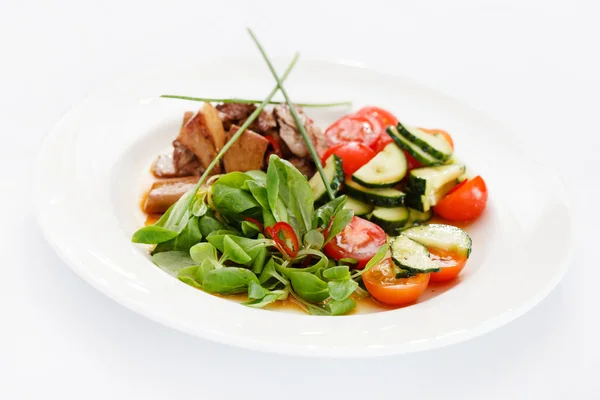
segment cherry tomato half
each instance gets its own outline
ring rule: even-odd
[[[486,185],[483,179],[479,175],[473,179],[467,181],[451,192],[446,195],[434,208],[435,213],[444,218],[451,221],[469,221],[475,219],[480,216],[486,206],[488,197],[488,193]]]
[[[414,303],[425,290],[430,280],[430,274],[421,274],[408,278],[396,278],[396,273],[392,259],[388,258],[373,266],[362,275],[363,281],[369,293],[377,300],[385,304],[397,306],[404,306]]]
[[[360,116],[372,116],[376,118],[379,122],[383,130],[389,125],[396,126],[398,122],[397,118],[388,111],[378,107],[368,106],[369,107],[364,107],[355,113],[355,115]]]
[[[326,142],[329,147],[342,143],[355,142],[359,142],[364,144],[370,146],[376,141],[379,136],[380,132],[379,126],[375,126],[370,122],[368,118],[350,115],[341,118],[330,126],[325,132]]]
[[[430,258],[436,262],[443,269],[438,272],[431,273],[430,282],[445,282],[454,279],[462,270],[467,262],[467,258],[454,253],[439,249],[433,248],[428,248],[430,254]]]
[[[374,256],[377,251],[386,241],[386,235],[382,228],[375,224],[367,220],[354,216],[348,225],[338,234],[325,245],[323,249],[326,255],[337,260],[344,258],[352,258],[358,261],[357,269],[363,269],[369,260]]]
[[[323,164],[333,154],[337,155],[342,159],[344,172],[347,176],[352,174],[369,161],[376,155],[375,151],[369,147],[359,142],[350,142],[341,144],[328,148],[323,155],[322,160]]]

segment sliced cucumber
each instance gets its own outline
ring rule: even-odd
[[[370,220],[378,225],[387,233],[391,235],[395,235],[398,234],[398,230],[404,227],[409,217],[409,210],[405,207],[397,207],[391,208],[375,207],[371,216]]]
[[[366,203],[382,207],[393,207],[400,206],[403,204],[405,193],[401,191],[391,188],[387,188],[373,189],[362,186],[348,178],[345,181],[345,191],[348,195]]]
[[[406,138],[399,133],[397,128],[392,126],[387,126],[386,131],[392,138],[398,146],[406,151],[418,161],[425,165],[431,165],[442,164],[441,160],[434,157],[424,151],[419,147],[411,142]]]
[[[403,136],[426,153],[444,162],[449,160],[452,156],[453,152],[453,148],[441,135],[429,134],[419,129],[402,123],[398,123],[397,131]]]
[[[434,213],[430,210],[426,212],[421,212],[417,210],[411,208],[407,208],[409,211],[409,217],[403,228],[406,229],[414,226],[419,225],[431,219]]]
[[[401,235],[394,238],[390,243],[392,258],[395,264],[402,269],[418,273],[436,272],[442,270],[430,257],[430,253],[425,246],[412,240],[406,236]],[[400,277],[404,277],[405,273],[399,272]]]
[[[418,168],[412,170],[409,175],[408,186],[408,190],[415,193],[422,194],[431,194],[438,191],[446,184],[456,179],[464,173],[465,169],[465,165],[455,164]]]
[[[407,206],[421,212],[427,212],[434,206],[453,188],[457,185],[456,179],[449,182],[444,185],[437,191],[427,195],[422,195],[409,190],[406,194],[405,201],[406,206]]]
[[[372,188],[379,188],[392,187],[401,181],[406,174],[407,168],[407,163],[405,155],[399,147],[394,143],[389,143],[385,148],[366,164],[356,171],[352,176],[352,180],[365,187]]]
[[[324,167],[325,176],[334,194],[338,192],[344,179],[344,173],[342,163],[342,159],[333,153],[326,161]],[[318,172],[308,181],[312,189],[315,201],[315,204],[319,204],[327,202],[329,199],[324,183],[319,173]]]
[[[470,254],[472,245],[472,241],[469,235],[463,230],[454,226],[439,224],[432,224],[414,227],[401,231],[403,235],[427,247],[436,248],[456,253],[464,257],[468,258]]]
[[[347,200],[344,206],[344,208],[348,209],[352,209],[354,211],[354,215],[361,217],[367,216],[373,211],[374,207],[372,204],[368,204],[353,198],[347,196]]]

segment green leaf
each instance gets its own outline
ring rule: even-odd
[[[224,248],[223,253],[222,260],[229,260],[239,264],[244,264],[249,263],[252,259],[244,250],[244,249],[237,244],[232,238],[231,236],[225,236],[223,242]]]
[[[225,253],[225,247],[224,243],[225,237],[228,237],[241,247],[246,254],[252,259],[257,257],[262,248],[269,246],[272,241],[264,239],[252,239],[239,236],[230,235],[226,234],[215,234],[207,236],[207,241],[217,248],[221,253]],[[250,266],[250,263],[246,264]]]
[[[195,281],[201,285],[203,285],[206,274],[211,271],[218,268],[224,268],[215,260],[209,259],[205,259],[197,269],[195,276]]]
[[[268,204],[271,211],[273,215],[276,220],[281,221],[282,219],[278,212],[279,192],[279,175],[276,166],[269,163],[267,170],[266,187]]]
[[[189,208],[190,201],[195,192],[195,188],[192,188],[181,197],[177,202],[172,205],[154,225],[177,232],[181,232],[186,226],[191,215]]]
[[[181,281],[193,287],[197,288],[201,288],[201,285],[195,280],[197,269],[198,271],[199,266],[196,265],[187,267],[181,269],[177,275],[177,278]]]
[[[152,259],[155,264],[166,272],[176,277],[180,270],[186,267],[192,266],[197,264],[189,255],[187,252],[181,251],[166,251],[168,252],[163,252],[153,255]]]
[[[204,216],[200,218],[199,226],[202,236],[206,238],[210,234],[215,231],[224,229],[223,224],[216,219],[211,211],[208,211]]]
[[[242,221],[241,226],[242,231],[244,235],[245,236],[249,238],[253,238],[257,236],[260,232],[260,230],[258,226],[254,223],[247,221]]]
[[[221,214],[238,215],[240,214],[245,215],[253,214],[249,211],[261,207],[251,194],[239,188],[218,184],[214,184],[213,187],[212,202],[216,211],[217,211]]]
[[[321,249],[324,243],[324,238],[323,234],[319,231],[315,229],[311,229],[305,234],[303,239],[304,245],[306,248]]]
[[[248,285],[248,299],[252,300],[261,299],[266,296],[269,292],[269,291],[263,288],[258,282],[250,281]]]
[[[246,184],[251,193],[254,198],[260,205],[264,209],[270,210],[270,207],[266,187],[254,181],[246,181]]]
[[[202,239],[202,235],[199,226],[199,218],[194,216],[189,219],[185,228],[180,232],[178,236],[166,242],[159,243],[153,251],[154,254],[166,251],[176,250],[179,251],[188,251],[194,244],[199,243]]]
[[[359,284],[352,280],[335,280],[327,283],[328,287],[329,293],[332,298],[337,301],[341,301],[347,298],[355,291]]]
[[[252,176],[246,173],[240,172],[231,172],[226,174],[225,174],[220,177],[215,181],[214,185],[221,185],[228,186],[233,188],[242,189],[247,181],[252,181],[254,180]]]
[[[204,290],[210,293],[227,294],[234,294],[247,292],[248,285],[250,281],[258,282],[257,276],[247,269],[234,267],[226,267],[224,268],[214,269],[208,272],[204,277],[203,286]]]
[[[267,172],[267,190],[269,199],[269,203],[276,219],[280,221],[279,209],[276,215],[272,198],[270,185],[278,184],[277,194],[287,209],[290,216],[289,222],[295,229],[297,234],[302,235],[311,229],[312,221],[312,216],[314,209],[314,201],[312,189],[304,175],[295,168],[289,161],[281,159],[275,155],[271,155]],[[271,177],[277,175],[276,179]]]
[[[202,188],[196,193],[196,195],[193,200],[191,205],[190,210],[193,215],[197,217],[201,217],[206,214],[208,210],[208,206],[205,201],[207,194],[206,189]]]
[[[338,315],[343,315],[351,311],[356,307],[356,303],[354,299],[350,298],[345,299],[341,301],[332,300],[329,303],[325,305],[325,309],[329,311],[331,315],[337,316]]]
[[[358,261],[356,259],[348,257],[345,257],[338,260],[338,262],[339,265],[346,265],[352,267],[354,267],[358,265]]]
[[[258,183],[262,185],[266,185],[267,174],[263,171],[259,170],[250,170],[252,171],[247,171],[245,174],[249,176],[254,180],[252,181],[248,181],[245,183],[254,182]]]
[[[190,255],[193,260],[199,264],[203,262],[206,259],[217,260],[217,254],[216,249],[211,243],[205,242],[201,242],[191,247],[190,251]]]
[[[345,280],[350,279],[350,272],[348,266],[336,266],[336,267],[325,269],[323,272],[323,277],[328,280]]]
[[[318,208],[314,213],[312,223],[312,227],[315,229],[319,228],[323,230],[328,228],[332,219],[339,210],[343,209],[347,199],[346,196],[340,196]]]
[[[368,270],[373,266],[377,264],[383,260],[389,250],[389,245],[386,243],[379,248],[375,254],[369,261],[361,272],[362,273],[363,273]]]
[[[262,209],[263,219],[263,223],[265,227],[272,227],[277,222],[271,211],[265,208]]]
[[[276,268],[277,264],[272,256],[264,267],[261,273],[259,278],[259,282],[263,285],[272,278],[275,278],[279,282],[286,286],[290,283],[283,277],[277,272]]]
[[[266,261],[268,254],[266,247],[262,247],[257,254],[253,261],[252,266],[252,271],[256,274],[260,274],[262,271]]]
[[[354,214],[353,210],[347,209],[340,209],[335,215],[332,223],[324,243],[330,242],[329,241],[343,230],[353,218]]]
[[[136,243],[151,244],[156,244],[168,241],[178,236],[178,233],[162,227],[151,225],[142,228],[135,232],[132,238],[132,242]]]
[[[312,303],[317,303],[322,301],[329,297],[328,288],[328,284],[311,273],[305,272],[297,272],[295,271],[290,274],[291,285],[298,296]]]

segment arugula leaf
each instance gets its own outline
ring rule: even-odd
[[[287,279],[283,277],[277,272],[276,267],[276,263],[273,257],[271,257],[264,267],[259,277],[259,282],[263,285],[267,283],[271,278],[275,278],[279,282],[286,286],[290,284]]]
[[[263,223],[265,227],[269,227],[273,226],[277,222],[275,218],[270,210],[266,208],[263,208],[262,212],[263,218]]]
[[[203,285],[206,274],[212,270],[220,268],[225,268],[215,260],[209,259],[205,259],[196,270],[195,281],[201,285]]]
[[[250,210],[260,207],[259,203],[254,198],[252,195],[242,189],[215,183],[213,187],[212,201],[215,209],[222,214],[236,215],[241,214],[251,214]]]
[[[323,234],[319,231],[315,229],[311,229],[305,234],[303,239],[304,245],[306,248],[321,249],[324,243],[324,238]]]
[[[269,246],[272,242],[271,240],[263,239],[253,239],[226,234],[216,234],[207,236],[207,241],[217,248],[222,253],[226,252],[224,242],[226,237],[228,237],[239,246],[252,259],[256,258],[261,249]],[[250,265],[250,263],[246,263],[246,265]]]
[[[269,291],[263,288],[258,282],[250,281],[248,285],[248,299],[252,300],[261,299],[266,296],[269,292]]]
[[[234,294],[247,292],[248,286],[251,281],[258,282],[256,275],[249,270],[244,268],[230,267],[225,267],[211,270],[205,274],[203,284],[204,290],[210,293],[227,294]]]
[[[267,169],[266,186],[268,204],[271,211],[276,220],[281,221],[283,217],[279,215],[279,209],[278,205],[279,199],[279,188],[280,184],[279,179],[279,175],[277,169],[275,165],[270,163],[269,159],[269,164]]]
[[[204,188],[200,188],[196,194],[192,202],[190,207],[190,211],[193,215],[197,217],[201,217],[206,214],[208,210],[208,206],[205,201],[207,194],[207,190]]]
[[[347,298],[341,301],[333,300],[329,302],[325,305],[325,309],[333,316],[343,315],[351,311],[356,307],[356,303],[354,299],[350,298]]]
[[[192,196],[194,196],[195,188],[192,188],[181,197],[177,202],[172,205],[154,225],[177,232],[181,232],[186,226],[191,215],[189,208],[189,204]]]
[[[206,242],[202,242],[195,245],[190,248],[190,255],[192,259],[199,264],[208,259],[217,261],[217,255],[216,248],[210,243]]]
[[[368,270],[373,266],[377,264],[383,260],[389,250],[389,244],[386,243],[379,248],[375,254],[369,261],[365,266],[365,267],[361,272],[361,274]]]
[[[269,191],[269,185],[273,183],[269,181],[270,174],[277,174],[278,192],[278,196],[286,207],[291,218],[289,222],[293,225],[299,235],[301,236],[312,228],[312,216],[314,209],[314,199],[312,189],[304,175],[297,170],[289,161],[281,159],[275,155],[270,156],[267,174],[267,191]],[[270,197],[269,197],[271,208],[273,210]],[[277,215],[274,213],[277,220]]]
[[[262,271],[266,261],[266,259],[268,255],[266,247],[263,247],[257,254],[254,259],[252,265],[252,271],[256,274],[260,274]]]
[[[202,235],[199,226],[199,218],[193,215],[188,221],[185,228],[179,233],[179,235],[169,241],[158,244],[152,253],[155,254],[166,251],[176,250],[181,251],[188,251],[194,244],[199,243],[202,239]]]
[[[172,239],[178,235],[178,232],[173,231],[159,226],[151,225],[142,228],[135,232],[132,238],[132,242],[136,243],[149,244],[157,244],[168,241]]]
[[[177,278],[181,281],[193,287],[197,288],[201,288],[201,285],[195,280],[197,269],[198,271],[199,266],[196,265],[187,267],[181,269],[177,275]]]
[[[253,238],[257,236],[260,232],[260,230],[258,226],[254,223],[247,221],[242,221],[241,226],[242,231],[244,235],[245,236],[249,238]]]
[[[268,198],[267,190],[265,186],[257,183],[257,182],[248,180],[250,181],[246,181],[246,185],[254,198],[260,205],[264,209],[270,209],[270,206]]]
[[[350,222],[354,216],[353,210],[347,209],[340,209],[335,215],[333,221],[325,239],[325,244],[328,242],[345,228]]]
[[[347,200],[346,196],[341,196],[332,200],[320,207],[314,212],[312,221],[312,225],[313,229],[319,228],[323,230],[327,229],[329,226],[331,221],[338,211],[343,208]]]
[[[323,277],[327,280],[345,280],[350,279],[350,272],[348,266],[338,266],[330,268],[323,270]]]
[[[337,301],[341,301],[347,298],[355,291],[358,286],[357,282],[347,279],[349,280],[337,280],[331,281],[327,283],[330,296]]]
[[[312,303],[317,303],[322,301],[329,297],[328,284],[311,273],[294,271],[295,272],[290,273],[290,279],[292,287],[298,296]]]
[[[166,251],[153,255],[152,259],[155,264],[166,272],[173,276],[177,276],[180,270],[186,267],[192,266],[197,264],[189,255],[187,252],[181,251]]]
[[[266,185],[267,174],[263,171],[259,170],[251,170],[244,173],[248,175],[253,179],[254,183],[255,182],[262,185]],[[252,181],[250,181],[245,182],[248,183]]]
[[[231,236],[225,236],[223,242],[223,246],[224,248],[222,257],[220,261],[223,264],[225,260],[229,260],[239,264],[246,264],[252,261],[252,257],[247,254],[242,247],[241,247],[233,240]]]

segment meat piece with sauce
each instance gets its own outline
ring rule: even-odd
[[[279,127],[279,134],[291,152],[298,157],[306,157],[310,156],[308,149],[296,125],[288,105],[282,104],[274,107],[274,114],[277,120]],[[296,107],[300,121],[303,125],[309,138],[315,147],[318,154],[322,154],[327,149],[326,140],[320,128],[316,126],[312,120],[306,116],[300,107]]]
[[[200,165],[198,160],[194,153],[181,144],[178,140],[173,141],[173,151],[159,155],[157,159],[152,166],[151,171],[156,177],[163,178],[181,177],[182,176],[197,175],[199,171]],[[181,127],[180,132],[194,115],[193,111],[186,111],[184,115]]]
[[[236,171],[245,172],[251,170],[261,170],[264,158],[269,142],[267,139],[251,130],[247,129],[241,136],[229,149],[223,156],[223,163],[226,173]],[[229,141],[233,135],[239,130],[239,126],[233,125],[226,136]]]
[[[199,177],[184,177],[182,178],[175,178],[158,180],[153,183],[144,203],[143,209],[147,214],[156,213],[163,213],[182,196],[193,187],[198,181]]]
[[[217,111],[218,109],[218,114],[223,124],[225,131],[228,131],[232,125],[239,125],[249,117],[256,108],[255,104],[235,103],[224,103],[216,106]]]

